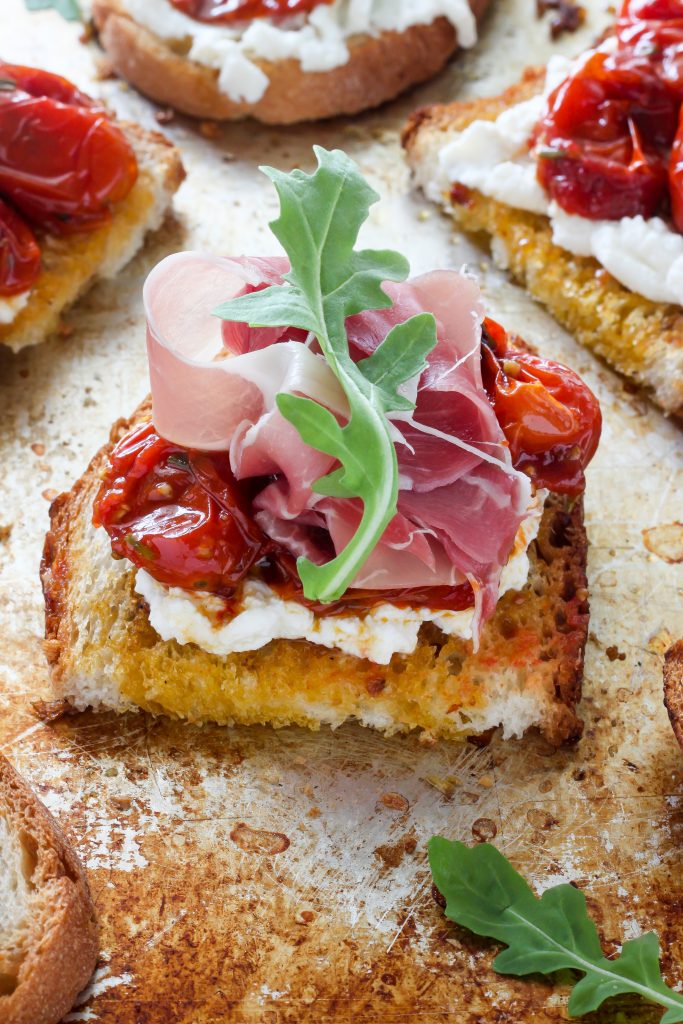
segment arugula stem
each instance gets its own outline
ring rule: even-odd
[[[539,927],[511,907],[507,907],[507,912],[521,922],[528,928],[534,931],[541,936],[547,944],[559,950],[575,963],[576,968],[587,974],[599,974],[608,979],[613,980],[627,977],[600,967],[595,963],[585,959],[568,947],[554,939],[550,934]],[[642,984],[627,978],[630,990],[645,997],[649,1001],[675,1009],[680,1009],[683,1005],[683,995],[670,996],[661,991]]]

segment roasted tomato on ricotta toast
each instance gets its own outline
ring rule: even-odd
[[[130,259],[133,240],[144,238],[144,229],[157,226],[184,174],[178,153],[162,137],[130,125],[118,125],[111,114],[64,77],[39,69],[0,61],[0,341],[15,349],[41,341],[56,326],[60,313],[96,276],[111,276]]]
[[[578,736],[581,728],[575,713],[587,624],[585,541],[581,517],[584,472],[597,447],[602,419],[595,396],[573,370],[535,354],[486,315],[475,279],[447,269],[410,278],[406,259],[392,251],[357,251],[351,246],[375,196],[348,156],[319,149],[315,174],[270,172],[280,195],[283,214],[272,226],[288,257],[226,258],[191,252],[169,256],[154,269],[144,287],[151,397],[72,493],[55,503],[43,574],[48,611],[48,639],[59,646],[57,678],[70,699],[99,657],[96,622],[103,606],[126,627],[108,629],[107,656],[123,701],[217,721],[297,721],[308,725],[352,717],[390,729],[421,727],[437,735],[480,733],[502,722],[509,736],[538,724],[555,743]],[[86,635],[62,647],[67,622],[92,615]],[[76,581],[88,566],[96,590],[84,592]],[[154,672],[147,659],[163,650],[165,654]],[[198,683],[206,671],[215,683]]]
[[[683,28],[683,0],[622,0],[613,28],[597,47],[572,60],[553,55],[546,68],[528,69],[522,80],[498,97],[417,111],[405,129],[404,141],[415,176],[430,197],[443,202],[456,221],[472,232],[483,232],[491,238],[494,257],[589,348],[647,388],[666,413],[683,414]]]

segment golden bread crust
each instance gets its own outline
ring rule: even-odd
[[[664,700],[674,732],[679,743],[683,749],[683,637],[670,647],[665,656],[664,675]]]
[[[185,176],[179,151],[162,134],[148,131],[136,124],[125,122],[119,124],[135,151],[139,169],[137,181],[126,198],[116,205],[110,222],[91,232],[66,237],[46,236],[41,237],[42,272],[32,289],[27,304],[10,324],[0,324],[0,342],[16,351],[41,342],[57,328],[62,314],[103,273],[110,275],[129,260],[142,242],[146,231],[156,227]]]
[[[32,920],[24,948],[7,950],[0,939],[0,971],[8,994],[0,994],[0,1018],[4,1024],[56,1024],[71,1008],[77,995],[86,985],[94,969],[98,954],[97,928],[94,908],[83,867],[51,816],[5,758],[0,756],[0,812],[21,844],[34,893],[31,898]]]
[[[350,58],[345,65],[323,72],[305,72],[295,59],[276,61],[253,60],[271,80],[263,97],[257,103],[235,102],[218,87],[218,72],[188,59],[179,47],[176,51],[163,40],[138,24],[128,15],[119,0],[93,0],[93,15],[102,44],[117,73],[155,101],[196,117],[215,120],[237,120],[250,116],[268,124],[289,124],[351,114],[378,106],[419,83],[434,77],[457,49],[457,34],[447,18],[439,18],[430,24],[410,26],[405,32],[385,32],[375,36],[360,36],[350,42]],[[472,8],[478,20],[483,16],[490,0],[472,0]]]
[[[594,258],[577,257],[553,243],[549,218],[509,207],[474,190],[464,190],[458,201],[443,196],[450,214],[459,226],[494,243],[494,252],[516,280],[586,347],[644,388],[666,413],[683,416],[683,310],[678,306],[651,301],[619,284]],[[522,79],[497,97],[430,107],[414,112],[404,129],[403,141],[411,165],[418,179],[434,161],[435,153],[455,134],[475,120],[492,120],[505,110],[539,92],[544,84],[545,68],[528,69]]]
[[[491,728],[485,715],[505,709],[508,685],[518,698],[542,708],[540,729],[552,745],[579,739],[583,726],[575,711],[580,698],[588,615],[585,567],[587,547],[581,500],[571,506],[558,496],[548,499],[538,539],[530,548],[531,574],[525,591],[506,593],[484,631],[479,652],[473,655],[470,643],[442,634],[435,626],[423,625],[416,651],[382,666],[303,641],[274,641],[258,651],[218,658],[195,646],[162,641],[150,625],[145,602],[134,592],[134,569],[112,558],[107,536],[91,525],[92,505],[112,445],[135,423],[149,416],[149,405],[143,405],[131,420],[115,424],[109,445],[103,447],[72,491],[53,502],[41,573],[46,605],[46,651],[56,694],[81,706],[99,703],[120,708],[135,706],[191,720],[242,723],[299,724],[313,729],[354,718],[390,733],[418,728],[429,737],[459,738]],[[493,726],[506,719],[494,716]]]

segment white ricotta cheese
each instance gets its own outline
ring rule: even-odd
[[[546,195],[536,178],[536,163],[526,144],[543,108],[544,97],[566,77],[573,65],[565,59],[556,55],[549,63],[544,95],[539,95],[506,110],[494,121],[475,121],[445,145],[440,154],[436,178],[426,186],[430,197],[440,202],[455,181],[509,206],[549,216],[555,244],[576,255],[594,257],[617,280],[631,290],[653,301],[683,305],[683,236],[673,230],[660,218],[626,217],[619,220],[593,220],[568,214]]]
[[[205,24],[191,18],[172,6],[169,0],[123,0],[122,5],[135,21],[164,40],[189,42],[188,58],[218,71],[220,89],[235,102],[257,103],[267,91],[269,78],[254,60],[278,61],[292,58],[299,61],[304,72],[327,71],[346,63],[349,59],[348,40],[353,36],[391,31],[403,31],[413,25],[430,23],[439,17],[446,17],[456,28],[460,45],[469,48],[477,41],[476,21],[467,0],[336,0],[331,4],[318,7],[308,14],[279,19],[258,18],[241,27]]]
[[[29,290],[7,298],[0,298],[0,325],[6,325],[11,324],[16,318],[21,310],[27,305],[31,292]]]
[[[138,570],[134,588],[148,603],[150,623],[163,640],[173,639],[182,644],[194,643],[206,651],[223,657],[232,653],[257,650],[275,639],[302,639],[381,664],[388,664],[395,653],[408,654],[415,650],[421,623],[432,621],[446,634],[472,639],[473,609],[458,611],[397,607],[389,603],[381,604],[364,616],[351,615],[319,617],[298,602],[284,600],[266,584],[257,580],[247,580],[243,586],[240,609],[234,617],[226,621],[220,618],[224,602],[217,596],[193,593],[159,583],[143,570]],[[499,591],[500,595],[511,589],[520,589],[525,585],[529,572],[528,546],[537,535],[547,492],[539,491],[517,536],[512,554],[502,573]]]

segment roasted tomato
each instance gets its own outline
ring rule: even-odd
[[[41,264],[40,249],[32,230],[15,211],[0,199],[0,296],[11,296],[28,290],[39,276]]]
[[[228,453],[202,453],[184,450],[160,438],[151,424],[145,424],[124,437],[111,454],[109,468],[103,480],[95,506],[95,523],[105,527],[111,539],[114,554],[128,559],[163,583],[203,591],[224,592],[234,588],[250,567],[268,552],[269,542],[250,516],[248,504],[231,472]]]
[[[617,58],[596,52],[551,94],[537,132],[538,178],[545,189],[567,212],[593,219],[613,219],[640,214],[647,217],[654,214],[667,191],[666,152],[676,132],[677,105],[670,92],[645,61],[620,62]]]
[[[173,5],[184,13],[197,20],[208,22],[224,22],[242,21],[264,17],[278,18],[309,12],[319,6],[332,3],[334,0],[172,0]]]
[[[67,79],[59,75],[40,69],[22,65],[11,64],[0,61],[0,88],[4,90],[11,90],[15,87],[35,97],[47,97],[62,103],[94,109],[99,107],[93,99],[81,91]]]
[[[134,152],[120,130],[86,97],[64,79],[32,69],[4,64],[0,69],[0,193],[32,222],[54,233],[65,234],[91,229],[111,218],[110,206],[126,196],[136,180],[137,164]]]
[[[510,448],[514,467],[529,473],[537,487],[546,487],[558,493],[578,494],[585,488],[584,470],[596,451],[601,431],[601,414],[598,401],[584,382],[570,369],[514,347],[506,331],[488,317],[484,324],[482,363],[484,384]]]
[[[679,127],[671,152],[668,174],[672,216],[676,227],[679,232],[683,233],[683,107]]]

